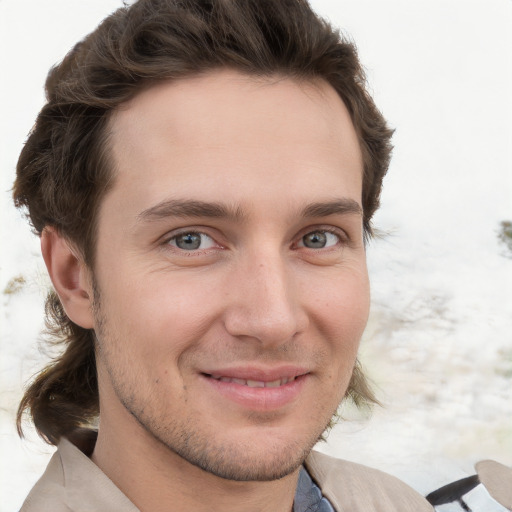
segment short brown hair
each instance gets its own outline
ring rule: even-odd
[[[15,206],[27,208],[31,224],[40,236],[45,226],[52,226],[78,249],[89,267],[94,268],[95,233],[98,208],[105,193],[113,183],[106,126],[112,112],[143,89],[160,80],[174,80],[220,68],[231,68],[250,75],[267,76],[279,74],[302,80],[322,78],[335,89],[349,110],[362,150],[364,167],[362,204],[365,235],[371,235],[371,218],[378,207],[382,181],[389,164],[392,133],[365,88],[365,77],[354,46],[312,11],[306,0],[140,0],[131,6],[121,8],[104,20],[96,30],[76,45],[60,64],[50,70],[46,84],[47,103],[42,109],[19,158],[14,193]],[[38,375],[25,393],[18,410],[18,430],[22,435],[21,420],[24,411],[29,409],[39,434],[52,445],[78,427],[90,425],[99,413],[94,347],[94,332],[75,325],[67,317],[55,293],[50,291],[46,307],[48,331],[66,350]],[[357,366],[347,393],[357,402],[375,401],[361,371]]]

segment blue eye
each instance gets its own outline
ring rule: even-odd
[[[321,249],[333,246],[337,244],[340,240],[336,234],[326,231],[320,230],[311,232],[303,236],[299,245],[305,247],[312,249]]]
[[[170,239],[168,243],[180,249],[190,251],[201,249],[207,249],[216,245],[212,238],[207,235],[203,233],[195,232],[186,232],[175,236]]]

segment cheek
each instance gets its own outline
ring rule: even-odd
[[[334,394],[339,394],[340,401],[343,396],[350,379],[356,359],[360,341],[368,320],[370,295],[367,274],[364,268],[359,272],[352,272],[329,280],[329,286],[324,287],[329,293],[318,294],[313,300],[315,304],[316,325],[322,330],[321,335],[327,342],[326,346],[327,354],[326,360],[331,362],[328,378]]]
[[[360,340],[368,319],[370,299],[369,284],[365,267],[359,270],[332,276],[323,282],[323,286],[316,287],[317,292],[310,295],[310,301],[314,306],[314,315],[322,318],[317,323],[325,328],[330,339],[345,341],[341,344],[352,345]]]
[[[132,274],[131,279],[119,279],[118,276],[108,280],[108,288],[102,292],[102,307],[108,315],[108,324],[118,333],[122,333],[124,344],[131,344],[133,350],[146,356],[153,355],[160,357],[166,352],[174,355],[174,359],[178,357],[180,352],[194,343],[218,314],[217,310],[221,301],[215,294],[215,290],[220,291],[222,287],[209,282],[208,278],[200,279],[193,279],[182,277],[176,273],[147,273],[139,279]]]

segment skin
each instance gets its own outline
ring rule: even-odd
[[[99,215],[96,261],[94,275],[60,236],[49,228],[43,236],[43,252],[55,286],[72,321],[97,331],[97,359],[101,410],[99,436],[92,459],[142,511],[186,510],[291,511],[299,467],[326,427],[347,389],[368,314],[369,294],[361,215],[362,160],[357,138],[346,107],[332,88],[322,81],[301,83],[284,77],[254,78],[224,69],[181,81],[161,83],[144,91],[116,112],[110,122],[111,149],[116,168],[115,183],[103,201]],[[237,375],[278,387],[249,389],[248,383],[221,382],[218,377]],[[298,378],[283,384],[285,376]]]

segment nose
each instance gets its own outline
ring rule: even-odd
[[[300,297],[298,282],[294,278],[294,272],[279,256],[267,257],[256,258],[239,268],[233,275],[229,287],[229,303],[225,311],[224,325],[227,331],[234,337],[256,339],[263,345],[269,346],[283,344],[305,330],[308,324],[308,316]]]

